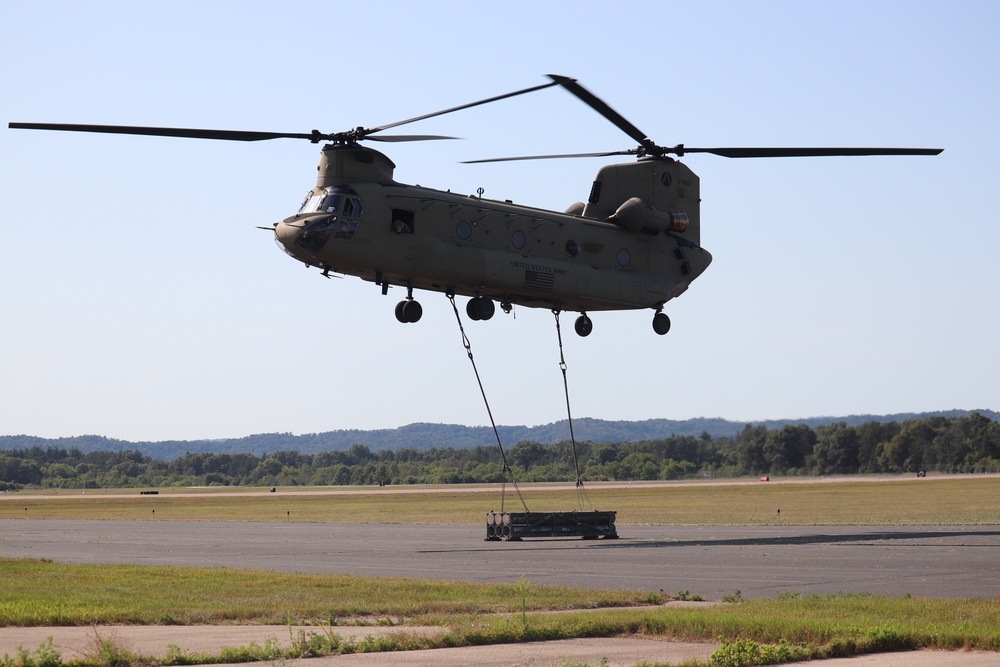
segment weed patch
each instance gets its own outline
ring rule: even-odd
[[[0,667],[58,667],[62,664],[61,655],[54,647],[51,635],[43,644],[33,651],[19,647],[14,658],[6,654],[0,659]]]

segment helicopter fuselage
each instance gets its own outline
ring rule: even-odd
[[[392,178],[393,163],[380,152],[365,147],[332,145],[325,147],[316,186],[311,190],[300,212],[275,225],[276,241],[295,259],[321,270],[355,276],[382,286],[384,292],[392,285],[496,300],[507,311],[513,304],[579,312],[663,307],[665,302],[680,295],[709,265],[712,256],[698,244],[697,177],[684,165],[668,158],[606,167],[598,174],[588,204],[578,204],[563,213],[395,182]]]
[[[272,225],[275,239],[290,256],[329,275],[331,271],[356,276],[380,285],[385,295],[392,285],[406,287],[407,297],[396,305],[395,316],[402,323],[418,322],[423,310],[412,294],[418,289],[470,296],[466,311],[473,320],[489,320],[494,314],[496,301],[506,313],[516,304],[581,312],[574,325],[581,336],[589,335],[593,325],[586,311],[655,308],[652,325],[659,336],[670,331],[670,319],[662,310],[665,303],[681,294],[711,264],[711,255],[701,247],[699,178],[686,165],[667,156],[700,153],[732,158],[904,155],[939,155],[943,149],[859,147],[720,147],[662,146],[572,78],[550,74],[551,82],[372,128],[359,127],[341,132],[266,132],[189,128],[49,123],[9,123],[10,128],[174,137],[249,142],[286,138],[331,142],[323,148],[318,178],[298,213]],[[455,138],[437,135],[382,135],[385,130],[552,87],[560,86],[587,104],[638,144],[636,148],[608,152],[527,156],[471,161],[478,162],[631,155],[637,162],[607,165],[598,171],[587,202],[574,204],[563,213],[482,198],[482,189],[475,197],[395,182],[393,162],[382,153],[362,146],[361,141],[419,141]]]

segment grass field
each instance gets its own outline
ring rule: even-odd
[[[514,612],[522,607],[517,584],[477,584],[461,582],[431,582],[417,579],[295,574],[225,568],[98,565],[67,565],[28,559],[0,559],[0,626],[28,626],[110,624],[213,624],[234,622],[273,624],[296,623],[325,624],[333,620],[409,619],[426,616]],[[579,590],[565,587],[533,587],[525,608],[529,610],[559,610],[644,605],[661,601],[663,596],[634,591]]]
[[[617,525],[993,525],[1000,524],[1000,476],[880,477],[865,480],[819,480],[795,478],[768,482],[716,483],[645,483],[592,485],[586,494],[595,509],[617,511]],[[117,519],[432,524],[479,524],[488,510],[500,510],[500,487],[453,486],[449,487],[283,488],[272,494],[268,489],[160,489],[157,495],[139,495],[139,490],[38,492],[24,492],[0,495],[0,518],[67,519]],[[532,511],[593,509],[589,506],[579,507],[575,487],[567,485],[521,485],[524,501]],[[507,511],[521,511],[522,505],[509,486],[505,502]]]

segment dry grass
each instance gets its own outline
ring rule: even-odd
[[[930,525],[939,524],[1000,525],[1000,476],[941,476],[924,478],[891,477],[821,481],[795,478],[784,481],[706,484],[681,482],[677,483],[592,484],[587,495],[597,509],[618,511],[618,525]],[[138,490],[8,494],[0,497],[0,518],[255,521],[416,524],[479,524],[487,511],[500,509],[500,487],[452,486],[444,487],[398,487],[283,489],[271,494],[267,489],[161,489],[158,495],[140,495]],[[536,512],[579,509],[575,487],[568,485],[521,485],[527,507]],[[521,511],[522,505],[508,487],[506,510]]]

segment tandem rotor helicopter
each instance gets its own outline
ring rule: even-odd
[[[323,143],[317,180],[297,212],[270,227],[278,244],[293,258],[329,277],[331,273],[355,276],[379,286],[384,296],[392,285],[406,288],[406,298],[395,306],[395,317],[402,323],[418,322],[423,310],[413,291],[424,290],[469,297],[466,313],[473,320],[491,320],[497,305],[507,314],[517,305],[580,313],[574,328],[581,337],[591,333],[593,324],[588,312],[651,308],[653,330],[662,336],[670,330],[670,320],[663,310],[666,303],[682,294],[711,264],[711,254],[700,245],[699,178],[688,166],[670,157],[702,152],[732,158],[817,156],[938,155],[943,149],[895,148],[702,148],[661,146],[572,78],[550,74],[548,83],[381,126],[330,133],[288,133],[149,127],[10,122],[9,128],[90,132],[241,141],[293,138]],[[394,164],[385,154],[360,144],[364,141],[400,142],[454,138],[434,135],[378,135],[384,130],[551,87],[560,85],[602,115],[638,144],[635,148],[609,152],[499,158],[474,162],[631,155],[636,161],[605,166],[598,171],[586,203],[576,203],[561,213],[478,196],[469,196],[396,182],[393,178]]]

